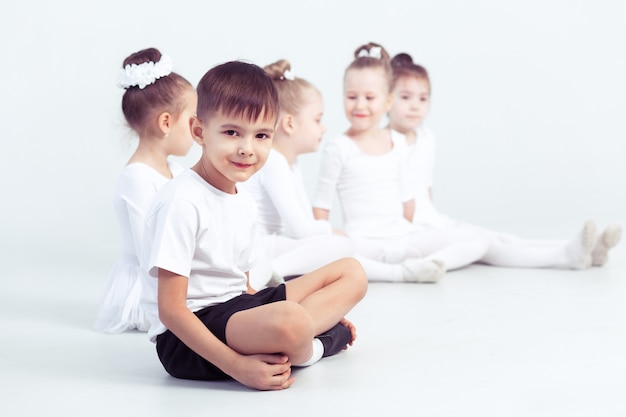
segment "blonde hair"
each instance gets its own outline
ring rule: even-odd
[[[266,73],[273,81],[278,93],[279,102],[281,111],[295,115],[299,113],[303,100],[303,92],[308,89],[312,89],[318,91],[316,87],[306,80],[298,77],[291,77],[291,64],[285,59],[281,59],[263,68]]]
[[[381,68],[383,71],[387,80],[387,84],[391,87],[392,77],[392,71],[390,63],[390,57],[385,48],[379,44],[372,42],[359,46],[354,53],[354,59],[346,69],[345,73],[352,69],[377,68]]]

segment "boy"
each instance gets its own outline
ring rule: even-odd
[[[287,283],[255,293],[247,281],[257,207],[251,197],[237,191],[237,183],[248,179],[263,166],[270,150],[279,108],[277,94],[272,80],[256,65],[240,62],[227,62],[208,71],[199,83],[197,116],[190,120],[192,135],[202,149],[202,156],[196,165],[170,182],[159,194],[146,217],[145,244],[142,260],[143,276],[143,304],[151,325],[149,336],[156,343],[159,357],[166,370],[174,377],[211,380],[231,377],[252,388],[267,390],[288,388],[294,382],[290,366],[306,366],[352,345],[356,335],[355,327],[343,317],[366,293],[367,279],[359,263],[351,258],[342,259]]]

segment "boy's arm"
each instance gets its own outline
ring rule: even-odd
[[[184,277],[163,269],[158,269],[158,303],[159,315],[161,322],[192,350],[244,385],[261,390],[275,390],[287,388],[295,381],[291,374],[291,365],[285,355],[277,355],[263,354],[246,356],[238,353],[215,337],[199,319],[186,306],[188,278]]]

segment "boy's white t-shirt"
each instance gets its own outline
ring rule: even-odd
[[[193,312],[209,306],[222,303],[242,294],[247,290],[245,273],[251,269],[251,252],[257,209],[254,201],[246,191],[235,194],[225,193],[213,187],[192,170],[187,170],[172,180],[159,192],[146,216],[141,262],[142,276],[142,306],[150,323],[149,338],[154,342],[157,336],[167,330],[158,318],[157,293],[157,275],[160,268],[188,278],[187,307]]]

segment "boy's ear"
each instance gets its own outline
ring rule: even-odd
[[[193,138],[196,143],[201,146],[204,146],[204,128],[202,123],[197,116],[192,116],[189,121],[190,129]]]
[[[284,114],[280,119],[280,126],[287,134],[291,135],[293,132],[295,128],[295,118],[290,114]]]
[[[171,114],[167,112],[163,112],[158,116],[157,123],[160,130],[163,134],[163,136],[167,136],[171,130],[172,118]]]

